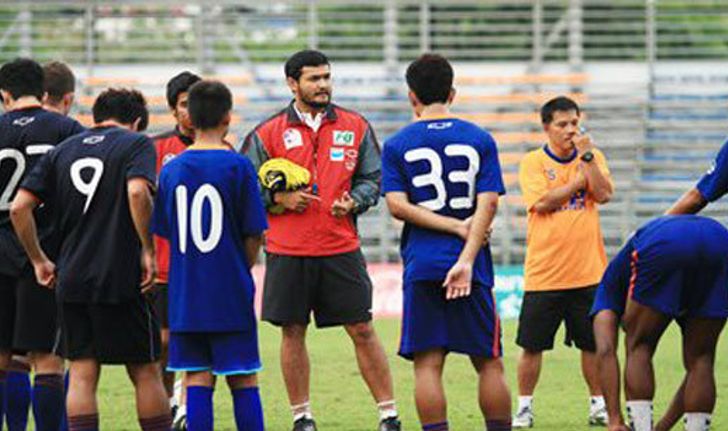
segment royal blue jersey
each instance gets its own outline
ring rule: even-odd
[[[636,231],[609,264],[598,287],[591,313],[595,314],[604,309],[615,311],[619,316],[624,312],[627,300],[631,296],[637,301],[670,315],[679,315],[682,311],[698,308],[703,312],[713,312],[710,306],[696,305],[702,298],[711,297],[710,303],[716,308],[722,308],[728,297],[728,286],[724,282],[728,265],[728,231],[718,222],[709,218],[695,215],[659,216]]]
[[[152,188],[156,180],[154,147],[150,139],[144,135],[119,127],[96,127],[68,139],[46,154],[26,177],[21,186],[32,193],[53,211],[54,234],[61,242],[58,258],[58,296],[63,302],[115,304],[135,299],[140,295],[141,268],[141,244],[131,215],[127,184],[130,179],[138,178],[145,179]]]
[[[441,215],[463,220],[473,215],[476,208],[476,195],[485,192],[505,193],[495,142],[490,134],[472,123],[453,118],[418,121],[402,129],[385,143],[382,159],[382,189],[384,194],[391,192],[405,192],[410,202],[421,206]],[[405,223],[401,240],[401,252],[405,267],[404,276],[405,282],[422,281],[442,281],[459,256],[464,246],[464,240],[450,234]],[[481,249],[475,261],[473,269],[473,282],[488,287],[493,286],[493,271],[490,250],[487,246]]]
[[[712,202],[720,198],[728,192],[728,140],[723,145],[715,159],[706,173],[699,181],[696,187],[706,201]]]
[[[152,229],[158,235],[169,239],[171,252],[169,280],[169,322],[171,330],[177,332],[205,332],[242,331],[254,328],[255,318],[253,305],[255,288],[244,246],[245,237],[258,236],[267,228],[266,215],[259,192],[256,173],[251,163],[246,157],[227,150],[200,150],[190,149],[177,156],[165,165],[160,173]]]

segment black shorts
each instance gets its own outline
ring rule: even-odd
[[[169,329],[168,299],[168,283],[156,283],[154,293],[150,297],[150,301],[152,302],[155,313],[162,329]]]
[[[596,290],[595,285],[582,288],[558,291],[530,292],[525,292],[520,316],[516,343],[523,348],[532,352],[539,352],[553,349],[555,335],[562,321],[565,322],[566,329],[565,344],[570,347],[573,343],[579,350],[595,352],[595,343],[591,319],[589,313],[593,303]]]
[[[55,291],[38,285],[32,272],[25,271],[20,278],[0,276],[0,350],[23,354],[30,352],[42,352],[46,353],[57,352],[59,345],[59,334]]]
[[[63,303],[60,308],[61,333],[67,360],[85,359],[94,359],[103,364],[115,364],[148,363],[158,361],[160,354],[160,335],[159,324],[149,301],[141,295],[137,298],[120,304],[103,304]]]
[[[312,311],[318,328],[372,321],[372,284],[367,272],[364,258],[360,250],[352,252],[324,257],[303,257],[268,254],[266,258],[266,269],[264,286],[262,319],[278,326],[290,324],[308,324]]]
[[[20,277],[24,271],[28,270],[30,266],[25,252],[19,242],[12,228],[0,228],[0,275],[15,277]]]

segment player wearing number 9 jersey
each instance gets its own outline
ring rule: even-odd
[[[256,172],[247,157],[233,153],[224,140],[231,118],[232,96],[227,86],[215,81],[199,81],[189,88],[188,109],[195,132],[195,141],[188,149],[167,163],[161,170],[154,210],[153,227],[154,233],[169,240],[170,248],[169,297],[169,318],[170,334],[168,370],[187,372],[187,418],[189,430],[213,431],[212,398],[214,383],[213,375],[225,375],[233,395],[235,418],[239,430],[263,431],[263,417],[256,376],[261,367],[254,307],[254,284],[250,269],[262,244],[262,235],[267,226],[266,215],[259,191]]]
[[[137,91],[109,89],[98,96],[93,107],[95,127],[63,142],[43,157],[23,182],[12,207],[13,221],[19,238],[32,262],[39,282],[56,288],[59,305],[59,319],[66,356],[70,361],[70,384],[67,398],[69,429],[98,429],[98,412],[88,412],[88,405],[95,405],[95,393],[86,389],[97,387],[101,364],[125,364],[137,392],[142,430],[168,430],[171,423],[169,407],[158,369],[159,344],[159,325],[143,293],[152,284],[154,275],[154,258],[152,238],[148,228],[152,211],[152,192],[155,182],[155,150],[150,139],[137,131],[146,129],[148,114],[144,97]],[[42,202],[54,210],[56,230],[61,240],[60,254],[55,264],[38,245],[31,211]]]
[[[454,95],[452,68],[445,58],[427,53],[411,64],[407,71],[410,101],[419,120],[401,130],[387,141],[383,150],[383,192],[392,215],[405,222],[401,240],[401,251],[404,262],[404,304],[399,355],[415,361],[415,398],[423,430],[439,431],[448,429],[445,400],[441,380],[442,368],[447,352],[468,354],[479,375],[479,399],[488,430],[510,430],[510,400],[502,369],[499,321],[491,289],[494,281],[490,249],[483,241],[496,213],[498,196],[505,193],[495,143],[490,134],[471,123],[456,118],[448,112]]]

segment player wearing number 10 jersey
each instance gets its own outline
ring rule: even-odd
[[[153,283],[154,271],[153,245],[149,227],[152,210],[151,190],[155,183],[155,150],[149,138],[137,132],[145,129],[148,121],[146,102],[139,92],[126,90],[107,90],[97,97],[93,107],[95,127],[65,141],[45,155],[24,180],[12,207],[13,224],[34,268],[38,283],[56,288],[59,305],[59,319],[66,356],[70,361],[70,381],[67,399],[69,429],[98,430],[98,412],[89,410],[89,405],[95,405],[95,392],[100,374],[100,364],[124,364],[135,387],[140,424],[143,431],[169,430],[171,423],[168,401],[162,384],[157,361],[159,354],[159,326],[143,293]],[[55,264],[38,245],[31,211],[42,202],[54,210],[56,229],[61,241],[60,253]]]
[[[171,257],[169,279],[169,316],[170,334],[168,370],[187,372],[187,421],[190,430],[213,431],[212,400],[214,384],[213,374],[226,376],[233,395],[235,418],[238,430],[263,431],[263,416],[256,376],[261,367],[254,310],[254,285],[250,270],[262,243],[262,235],[267,226],[265,210],[259,192],[256,172],[247,157],[234,153],[224,141],[231,118],[232,96],[228,88],[217,81],[199,81],[189,88],[188,109],[195,132],[195,142],[185,151],[166,164],[161,170],[154,212],[153,229],[156,234],[169,240]]]
[[[386,142],[383,152],[383,190],[392,216],[405,221],[400,250],[404,261],[404,303],[402,333],[399,354],[415,363],[415,397],[420,421],[425,431],[447,431],[446,404],[441,381],[443,364],[448,351],[469,355],[479,375],[479,400],[488,430],[510,430],[510,398],[503,372],[499,322],[491,289],[494,281],[490,251],[483,241],[496,213],[498,196],[505,192],[495,144],[490,134],[471,123],[457,119],[448,112],[454,95],[453,71],[447,60],[438,55],[426,54],[411,64],[406,72],[410,101],[419,120],[403,129]]]

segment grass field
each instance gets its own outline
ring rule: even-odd
[[[311,330],[308,340],[312,364],[312,405],[320,429],[331,431],[371,431],[376,429],[377,418],[374,405],[364,384],[359,376],[351,343],[341,329]],[[587,392],[580,373],[577,351],[560,346],[547,355],[535,400],[536,429],[545,431],[586,430]],[[260,377],[267,429],[271,431],[290,431],[291,418],[278,362],[279,332],[268,324],[260,324],[260,344],[265,368]],[[483,423],[476,403],[476,382],[472,368],[466,358],[455,355],[449,358],[445,374],[450,427],[458,431],[483,430]],[[108,367],[103,373],[99,394],[102,430],[139,430],[133,403],[133,392],[122,367]],[[399,336],[399,322],[395,320],[379,320],[376,327],[388,353],[395,381],[395,389],[405,430],[419,430],[413,399],[413,375],[410,363],[395,355]],[[664,337],[657,354],[656,371],[658,386],[655,409],[657,415],[662,412],[682,376],[681,355],[679,332],[673,325]],[[713,430],[728,430],[728,342],[724,339],[720,345],[716,367],[719,398],[713,424]],[[215,403],[215,430],[234,430],[229,392],[223,382],[218,382]],[[508,379],[515,398],[515,377],[518,349],[514,343],[516,322],[507,322],[504,326],[505,361]]]

